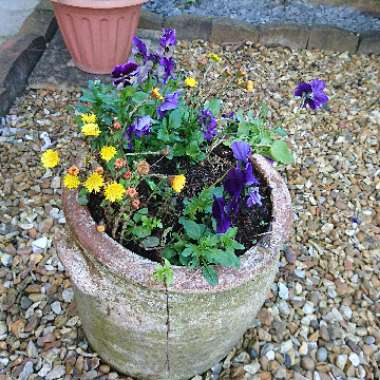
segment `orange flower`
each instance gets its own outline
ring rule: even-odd
[[[150,166],[148,162],[144,160],[140,161],[139,161],[136,166],[136,171],[141,175],[145,175],[149,174],[150,170]]]
[[[99,168],[98,166],[95,170],[95,172],[101,175],[104,173],[104,169],[103,168],[99,166]]]
[[[77,166],[74,165],[70,167],[67,171],[67,173],[73,176],[78,176],[80,170],[79,169]]]
[[[128,172],[124,173],[123,177],[125,177],[123,178],[127,180],[131,179],[132,175],[132,172],[130,171],[126,171]]]
[[[120,169],[124,167],[125,163],[126,162],[122,159],[116,159],[115,162],[115,167],[118,169]]]
[[[134,199],[132,202],[132,206],[134,209],[138,209],[140,206],[140,200],[138,199]]]
[[[135,188],[131,187],[127,188],[126,192],[127,196],[130,196],[128,197],[133,198],[137,196],[138,194],[137,190]]]
[[[152,99],[153,98],[161,101],[165,98],[161,95],[159,88],[153,88],[151,92]]]
[[[122,126],[120,122],[119,121],[115,121],[113,125],[114,129],[118,130],[122,128]]]

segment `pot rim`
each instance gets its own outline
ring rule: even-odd
[[[76,7],[82,8],[103,9],[119,8],[135,6],[140,5],[149,1],[150,0],[51,0],[54,4],[60,5]]]
[[[210,286],[204,278],[200,269],[192,270],[183,266],[172,266],[174,274],[174,281],[168,288],[168,292],[193,293],[215,293],[241,286],[253,279],[261,272],[269,266],[277,265],[278,252],[282,245],[288,237],[292,226],[292,211],[290,195],[285,182],[267,159],[259,155],[254,155],[251,160],[255,168],[262,176],[271,190],[272,218],[268,235],[257,244],[246,251],[240,258],[241,264],[239,269],[216,266],[219,282],[217,286]],[[163,285],[153,281],[153,274],[157,263],[142,257],[124,247],[105,233],[97,232],[95,223],[87,207],[79,205],[77,201],[78,191],[65,189],[63,193],[63,208],[67,225],[73,237],[86,255],[90,255],[99,263],[104,266],[111,272],[123,279],[143,286],[158,290],[166,289]]]

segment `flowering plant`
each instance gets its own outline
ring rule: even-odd
[[[116,66],[112,73],[113,84],[92,81],[84,92],[77,108],[77,123],[89,146],[89,153],[81,168],[72,165],[64,175],[64,185],[69,190],[79,190],[78,203],[88,206],[96,222],[98,233],[108,233],[116,240],[140,254],[160,262],[154,277],[169,284],[172,279],[171,264],[201,269],[207,281],[214,286],[218,281],[214,265],[239,268],[239,255],[269,229],[271,206],[268,191],[252,166],[251,155],[258,152],[271,160],[286,164],[292,163],[293,157],[284,139],[287,135],[283,129],[268,127],[266,107],[262,107],[257,114],[240,112],[222,113],[222,102],[218,99],[203,101],[197,90],[198,82],[193,76],[184,77],[176,73],[176,64],[173,54],[176,38],[175,29],[165,29],[157,51],[152,51],[145,42],[135,36],[132,59],[126,63]],[[315,109],[327,103],[323,80],[298,85],[294,95],[301,97],[301,106]],[[59,156],[56,151],[48,150],[42,155],[42,164],[47,168],[58,166]],[[223,60],[218,55],[211,53],[208,70]]]

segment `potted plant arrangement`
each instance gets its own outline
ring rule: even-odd
[[[97,74],[110,74],[113,68],[117,63],[125,61],[129,55],[131,47],[131,41],[135,34],[139,21],[142,4],[149,0],[52,0],[55,15],[66,45],[76,66],[86,72]]]
[[[199,96],[196,78],[176,75],[173,52],[176,41],[175,30],[165,29],[157,51],[151,52],[142,40],[134,38],[134,55],[130,61],[113,69],[113,85],[94,81],[84,92],[77,109],[78,126],[89,147],[87,156],[66,171],[64,182],[63,206],[68,228],[68,234],[55,237],[58,254],[73,282],[77,308],[85,334],[94,349],[104,360],[123,373],[143,379],[184,379],[203,372],[225,356],[251,325],[274,281],[280,250],[291,229],[292,219],[290,196],[284,181],[275,169],[275,162],[290,164],[294,159],[284,139],[284,130],[267,125],[265,106],[256,114],[237,111],[225,113],[219,99],[203,99]],[[296,95],[302,98],[302,106],[316,109],[327,102],[323,82],[317,80],[297,86]],[[42,154],[42,164],[49,169],[57,166],[60,160],[58,151],[49,150]],[[220,59],[216,54],[210,54],[210,66]]]

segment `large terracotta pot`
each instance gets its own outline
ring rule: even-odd
[[[132,39],[135,34],[140,15],[141,5],[149,0],[52,0],[56,17],[66,45],[76,66],[86,72],[97,74],[109,74],[115,65],[126,61],[130,52]]]
[[[292,220],[290,196],[284,181],[267,160],[260,156],[254,156],[253,161],[256,170],[261,173],[271,190],[273,216],[269,234],[241,257],[241,269],[217,268],[220,283],[213,288],[206,282],[199,270],[193,271],[185,267],[174,267],[174,283],[168,288],[153,281],[152,275],[157,264],[141,257],[121,246],[106,234],[97,232],[95,223],[86,207],[78,206],[76,191],[64,191],[63,204],[69,234],[56,239],[58,254],[73,282],[77,309],[85,333],[94,350],[107,362],[119,371],[140,379],[187,379],[208,369],[224,357],[233,346],[237,344],[246,330],[251,326],[273,283],[278,266],[279,252],[290,231]]]

